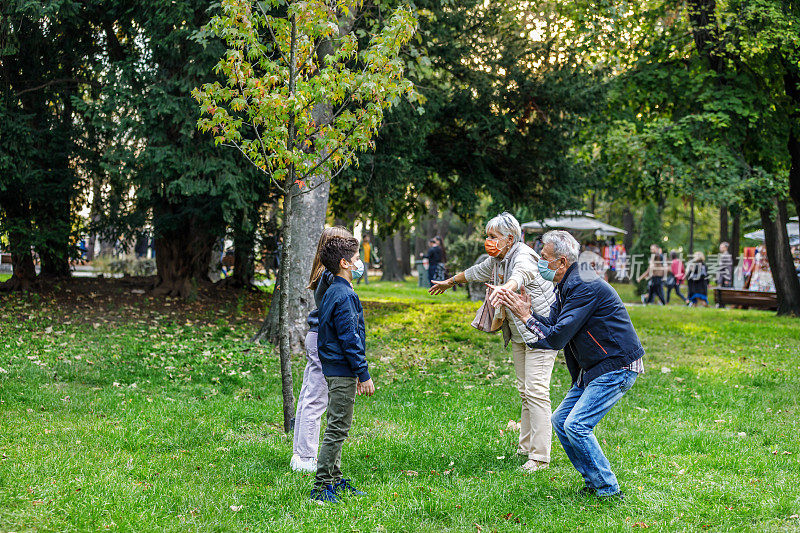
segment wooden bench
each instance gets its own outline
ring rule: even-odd
[[[744,289],[722,288],[714,288],[715,300],[717,304],[736,306],[740,306],[743,308],[752,308],[772,310],[777,309],[777,296],[775,292],[770,292],[752,291]]]

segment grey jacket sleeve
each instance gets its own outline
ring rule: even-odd
[[[515,281],[517,285],[517,290],[532,283],[538,273],[538,267],[533,258],[533,256],[523,252],[518,252],[510,275],[508,281]]]
[[[465,270],[464,274],[468,282],[487,282],[491,280],[492,272],[493,272],[495,259],[490,257],[484,261]]]

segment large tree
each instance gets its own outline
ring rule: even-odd
[[[308,222],[298,219],[297,205],[307,202],[309,192],[326,186],[348,165],[356,162],[356,153],[372,147],[372,139],[382,122],[385,108],[411,91],[412,84],[403,77],[404,66],[397,58],[399,50],[413,36],[415,21],[409,9],[397,9],[384,28],[359,52],[357,40],[340,23],[355,15],[349,2],[326,0],[255,2],[248,0],[222,0],[220,14],[212,19],[208,30],[225,40],[228,48],[219,61],[216,69],[225,77],[225,83],[209,83],[194,92],[204,116],[197,123],[204,132],[211,132],[218,144],[235,147],[282,196],[282,257],[278,284],[285,293],[279,300],[279,348],[283,389],[284,429],[289,430],[294,410],[291,369],[292,335],[297,328],[289,312],[291,273],[308,273],[311,264],[300,264],[297,246],[313,250],[313,239],[295,243],[296,227]],[[323,220],[327,205],[318,205],[315,213]]]
[[[2,4],[0,16],[0,119],[4,124],[0,137],[0,203],[2,231],[7,232],[16,272],[6,287],[15,288],[29,287],[35,275],[30,254],[33,246],[41,260],[41,275],[48,278],[69,276],[74,224],[80,194],[82,153],[78,141],[83,125],[82,116],[76,110],[76,103],[95,82],[92,63],[101,47],[99,34],[92,25],[101,15],[99,2],[82,2],[67,0],[44,3],[11,0]]]
[[[149,214],[154,234],[154,245],[158,274],[154,293],[185,297],[191,294],[197,284],[210,282],[209,269],[215,247],[224,236],[228,225],[235,224],[243,231],[252,229],[254,208],[263,197],[263,190],[250,185],[256,178],[256,170],[243,163],[238,154],[231,150],[221,150],[214,146],[214,140],[196,130],[196,107],[190,93],[193,88],[217,79],[212,69],[226,48],[220,39],[197,39],[196,35],[211,18],[210,5],[203,0],[183,0],[170,3],[155,1],[143,3],[137,15],[142,37],[146,43],[141,57],[146,63],[130,73],[145,78],[145,90],[133,96],[138,118],[135,127],[138,136],[147,140],[144,147],[138,155],[133,179],[137,194],[137,212]]]

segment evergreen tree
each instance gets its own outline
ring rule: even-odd
[[[639,235],[633,246],[632,250],[629,253],[629,259],[631,266],[631,276],[634,281],[643,272],[647,269],[651,255],[650,248],[651,245],[660,243],[662,238],[661,231],[661,222],[658,208],[655,202],[649,202],[644,208],[639,226]],[[644,294],[647,292],[647,279],[636,283],[636,294]]]

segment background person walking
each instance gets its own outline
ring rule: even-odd
[[[694,254],[692,261],[688,262],[687,269],[688,291],[689,295],[688,300],[688,305],[691,306],[699,305],[704,307],[708,307],[708,299],[707,295],[708,279],[707,268],[705,264],[705,257],[703,253],[699,251]]]
[[[685,269],[679,253],[675,251],[671,251],[671,258],[670,267],[668,272],[666,285],[667,289],[666,294],[666,303],[669,304],[671,292],[674,290],[675,293],[685,304],[687,300],[680,292],[680,286],[683,282],[685,278]]]
[[[361,277],[356,280],[356,285],[360,285],[361,281],[364,281],[365,285],[369,285],[368,277],[368,273],[370,266],[371,262],[371,248],[372,248],[370,235],[365,233],[363,237],[362,248],[362,252],[363,262],[365,266],[364,273]]]
[[[640,282],[647,277],[648,281],[648,293],[641,296],[642,303],[645,305],[652,303],[654,297],[658,297],[662,305],[666,304],[663,291],[663,280],[667,270],[663,260],[663,255],[659,246],[655,244],[650,246],[651,255],[647,270],[639,276],[637,281]]]

